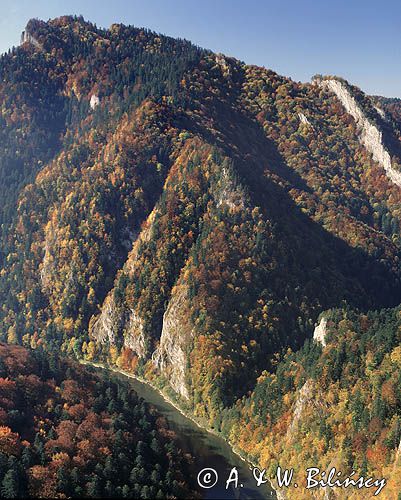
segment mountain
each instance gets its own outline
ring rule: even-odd
[[[278,462],[298,470],[317,464],[378,475],[398,470],[401,394],[393,379],[398,370],[401,236],[401,126],[399,101],[369,96],[339,77],[315,75],[311,83],[299,83],[261,67],[253,66],[147,30],[118,25],[102,30],[78,17],[63,17],[46,22],[31,19],[24,32],[21,45],[0,58],[2,114],[0,132],[1,221],[0,330],[2,340],[90,361],[100,361],[137,373],[158,385],[204,425],[216,429],[257,463],[273,471]]]

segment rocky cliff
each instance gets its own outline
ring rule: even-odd
[[[341,81],[337,79],[322,79],[318,81],[321,86],[330,90],[336,95],[343,105],[345,109],[354,119],[359,130],[360,137],[360,141],[372,155],[374,160],[378,162],[384,169],[388,178],[398,186],[401,187],[401,172],[393,167],[390,154],[383,144],[383,132],[367,117],[362,108],[351,94],[346,85]]]
[[[39,49],[43,48],[42,47],[38,40],[37,40],[27,29],[22,32],[20,41],[21,45],[25,43],[26,43],[30,44]]]
[[[188,316],[188,288],[184,285],[177,285],[172,292],[172,297],[163,316],[163,324],[160,339],[160,344],[152,355],[152,359],[155,365],[167,379],[174,390],[185,399],[189,399],[189,392],[187,380],[187,366],[188,358],[194,334],[193,327]]]
[[[313,337],[314,340],[319,343],[324,347],[326,346],[326,335],[327,331],[326,330],[327,324],[327,320],[328,319],[323,316],[320,320],[319,324],[315,327]]]

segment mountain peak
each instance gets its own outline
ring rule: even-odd
[[[387,470],[391,469],[400,427],[396,414],[401,404],[392,370],[400,361],[399,315],[395,307],[401,302],[401,171],[399,103],[381,101],[384,118],[375,107],[378,103],[342,78],[317,75],[312,84],[296,82],[267,69],[204,50],[186,41],[119,24],[105,31],[78,17],[64,16],[47,22],[31,19],[22,37],[23,47],[0,58],[0,201],[0,296],[5,298],[0,309],[0,339],[108,364],[152,380],[210,426],[222,431],[262,466],[270,468],[283,453],[291,468],[299,464],[300,450],[315,450],[321,464],[337,459],[342,470],[363,463],[365,450],[376,450]],[[355,458],[349,454],[356,431],[363,441]],[[311,341],[319,317],[325,342]],[[336,435],[347,453],[333,453],[332,440]],[[343,389],[361,387],[370,399]],[[361,432],[361,421],[367,429],[372,415],[374,432]],[[302,467],[312,458],[301,455]],[[370,460],[369,475],[378,461]],[[300,447],[290,445],[297,436]]]

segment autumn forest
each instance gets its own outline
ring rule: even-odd
[[[368,95],[341,77],[316,75],[309,84],[296,82],[273,71],[205,50],[186,41],[117,23],[104,30],[80,17],[65,16],[45,22],[33,18],[26,27],[20,45],[0,57],[0,489],[3,498],[203,498],[191,472],[194,458],[182,450],[167,421],[123,381],[90,366],[96,363],[133,374],[153,385],[202,426],[219,434],[252,463],[267,469],[272,479],[279,464],[298,472],[314,465],[388,479],[380,498],[398,499],[401,488],[401,111],[401,100]],[[333,491],[333,498],[365,498],[359,490]],[[303,483],[296,498],[311,498]]]

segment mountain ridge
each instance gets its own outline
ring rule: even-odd
[[[14,183],[4,185],[7,198],[2,214],[0,293],[6,298],[0,311],[2,340],[108,363],[137,373],[176,393],[178,403],[221,433],[262,466],[274,467],[282,442],[307,439],[290,420],[297,392],[333,353],[337,372],[329,369],[324,379],[339,401],[346,397],[335,384],[352,379],[348,351],[330,343],[322,349],[312,341],[315,324],[324,314],[330,329],[357,339],[372,331],[366,324],[386,324],[392,332],[384,354],[373,342],[377,367],[383,362],[381,383],[389,393],[385,379],[394,367],[386,360],[394,357],[397,309],[401,295],[401,191],[361,136],[361,125],[326,84],[299,83],[275,73],[150,31],[117,25],[103,31],[77,17],[63,17],[47,22],[29,21],[21,46],[0,59],[3,134],[9,140],[0,152],[0,179],[19,171]],[[374,127],[395,173],[399,175],[400,127],[397,102],[368,97],[360,90],[340,80],[370,126]],[[356,458],[341,465],[378,472],[367,451],[385,448],[383,468],[391,462],[399,432],[394,429],[400,397],[394,394],[385,411],[374,402],[365,402],[381,432],[366,438]],[[315,435],[322,440],[319,458],[328,466],[335,443],[329,411]],[[354,361],[356,372],[372,356],[365,341]],[[8,159],[26,143],[36,153],[21,155],[18,168]],[[299,420],[314,423],[322,408],[314,405]],[[246,443],[251,428],[259,430],[250,450]],[[40,117],[45,106],[50,110],[34,127],[32,116]],[[291,465],[296,460],[295,447],[285,455]],[[313,450],[302,458],[303,465],[314,461]],[[373,380],[361,377],[365,392]],[[378,103],[391,120],[386,119],[376,110]],[[269,436],[264,441],[259,434],[264,427]],[[341,435],[348,440],[352,429],[347,428]],[[51,136],[51,148],[42,146]],[[325,392],[317,379],[318,394]]]

